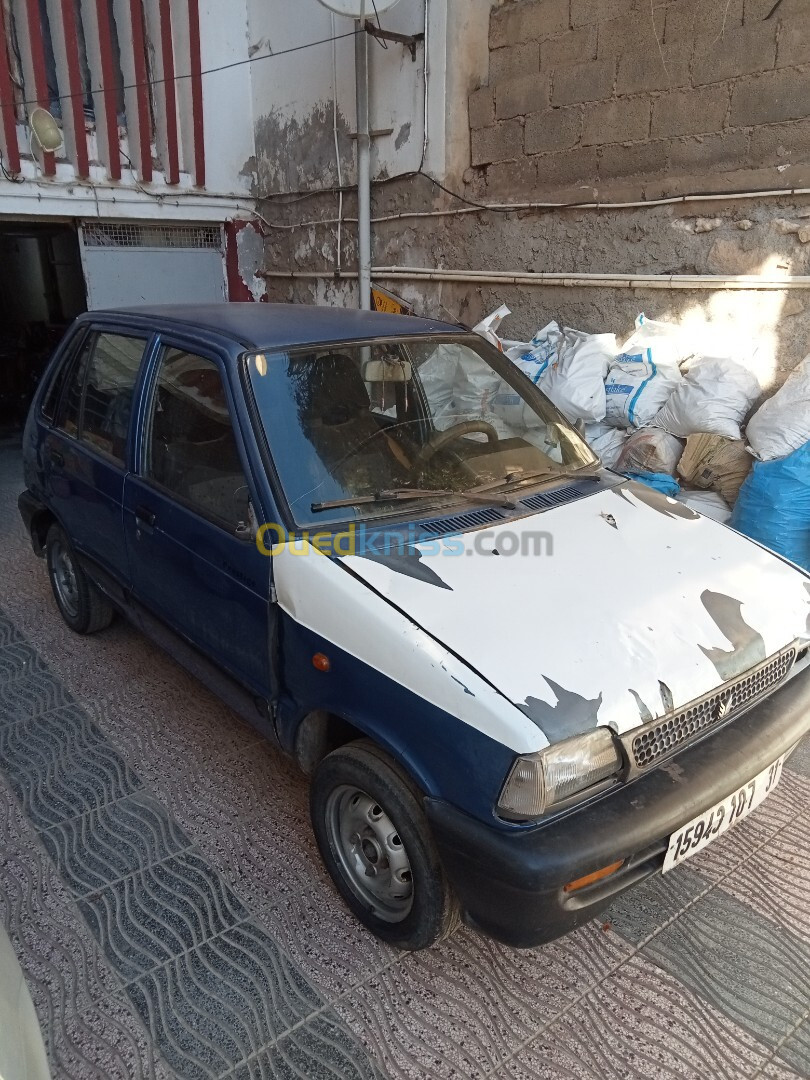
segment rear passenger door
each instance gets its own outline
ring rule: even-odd
[[[53,422],[45,437],[43,469],[45,489],[49,503],[80,556],[90,559],[101,584],[119,597],[127,585],[128,563],[124,546],[122,516],[124,478],[128,467],[130,417],[134,394],[149,341],[148,336],[91,327],[59,381],[59,402],[54,404]]]
[[[153,615],[227,671],[255,695],[266,700],[272,697],[268,639],[270,560],[259,553],[254,540],[255,493],[239,431],[233,425],[225,372],[220,359],[163,339],[159,348],[142,419],[137,471],[126,480],[124,526],[135,599]]]

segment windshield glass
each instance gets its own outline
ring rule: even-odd
[[[420,500],[464,498],[463,493],[477,487],[548,479],[598,462],[588,446],[554,406],[495,348],[466,334],[462,340],[413,337],[365,344],[348,344],[248,356],[247,371],[264,432],[282,485],[297,526],[308,527],[406,512]]]

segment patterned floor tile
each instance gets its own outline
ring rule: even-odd
[[[767,1061],[768,1049],[701,999],[639,957],[634,957],[521,1050],[498,1075],[507,1080],[534,1080],[564,1077],[576,1080],[732,1080],[751,1076]]]
[[[655,935],[642,949],[642,955],[666,971],[731,1019],[770,1046],[774,1046],[799,1022],[810,1001],[810,947],[781,926],[762,917],[717,886],[675,921]]]
[[[63,1025],[47,1025],[46,1046],[50,1061],[53,1080],[176,1080],[176,1074],[161,1060],[148,1036],[129,1005],[111,996],[99,1005],[67,1019]]]
[[[40,834],[41,840],[60,874],[76,896],[84,896],[191,847],[191,840],[168,815],[156,798],[143,791],[134,794],[76,818],[65,821]]]
[[[495,944],[466,929],[441,945],[384,969],[334,1006],[391,1077],[479,1077],[498,1067],[511,1053],[631,955],[632,949],[615,934],[603,932],[598,924],[591,924],[564,939],[534,950],[514,950]]]
[[[167,1062],[186,1078],[218,1076],[256,1054],[295,1025],[321,1010],[322,1002],[301,974],[279,949],[273,940],[255,923],[245,922],[151,972],[128,987],[128,994]],[[343,1036],[358,1049],[344,1025]]]
[[[346,1038],[345,1029],[332,1011],[327,1011],[301,1026],[255,1057],[247,1061],[228,1074],[228,1080],[381,1080],[383,1074],[366,1058],[357,1052],[357,1045]]]
[[[78,906],[109,962],[123,982],[128,982],[244,920],[248,913],[211,867],[193,851],[188,851],[141,870],[80,900]]]

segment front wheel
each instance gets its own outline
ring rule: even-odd
[[[444,875],[421,805],[418,791],[397,764],[370,740],[361,740],[343,746],[324,758],[315,771],[309,798],[313,828],[322,857],[340,893],[355,915],[378,937],[402,949],[417,950],[431,946],[453,932],[459,921],[459,905]]]
[[[48,531],[46,541],[46,558],[52,589],[62,617],[69,627],[79,634],[89,634],[106,628],[113,619],[114,610],[110,602],[89,579],[79,564],[66,534],[59,525],[53,524]]]

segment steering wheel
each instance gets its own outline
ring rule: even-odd
[[[414,461],[414,468],[419,470],[423,469],[436,453],[450,443],[468,434],[475,433],[481,433],[485,434],[490,445],[496,445],[499,441],[499,437],[495,428],[489,423],[482,420],[472,420],[458,423],[449,428],[434,434],[422,448],[417,455]]]

